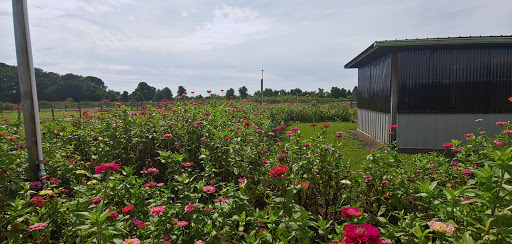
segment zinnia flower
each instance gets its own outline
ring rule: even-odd
[[[148,225],[142,221],[139,220],[135,218],[133,218],[132,221],[136,226],[136,227],[142,229],[140,228],[144,228]]]
[[[210,194],[215,192],[215,187],[213,186],[206,186],[204,187],[203,188],[203,192]]]
[[[187,221],[179,221],[176,223],[177,227],[178,228],[183,227],[189,224],[188,223]]]
[[[106,217],[112,220],[117,220],[115,219],[119,218],[119,214],[116,212],[115,212],[111,214]]]
[[[382,236],[377,228],[370,225],[371,224],[356,225],[350,224],[344,227],[345,232],[342,236],[346,238],[344,243],[356,244],[360,244],[364,243],[369,244],[381,244],[381,236]]]
[[[181,164],[184,165],[182,166],[189,167],[193,165],[193,162],[185,162]]]
[[[135,238],[128,238],[124,240],[123,243],[124,244],[139,244],[141,243],[139,239]]]
[[[128,214],[134,211],[135,210],[134,205],[130,205],[128,206],[127,206],[122,209],[122,213],[124,214]]]
[[[43,186],[41,182],[39,181],[34,181],[36,182],[32,182],[30,185],[30,189],[36,191],[42,189],[42,185]]]
[[[298,182],[297,180],[296,185],[297,186],[301,186],[301,188],[308,188],[309,187],[309,183],[307,182]]]
[[[30,200],[32,204],[36,207],[43,207],[45,202],[43,197],[39,196],[37,196],[35,197]]]
[[[453,144],[449,142],[445,142],[444,144],[443,142],[443,147],[448,148],[452,148],[453,146]]]
[[[185,211],[190,213],[192,211],[197,208],[197,205],[189,203],[190,204],[186,205],[184,209]]]
[[[393,129],[397,128],[397,125],[392,125],[388,126],[388,129]]]
[[[28,227],[29,231],[31,232],[35,230],[45,229],[45,227],[49,224],[42,222],[44,223],[37,223]]]
[[[432,221],[431,221],[427,223],[430,227],[433,230],[437,232],[446,233],[453,232],[455,229],[455,227],[447,223]]]
[[[93,199],[89,201],[89,205],[93,205],[91,204],[97,205],[101,203],[101,198],[96,198],[94,199]]]
[[[274,180],[281,179],[279,178],[284,178],[284,174],[290,169],[285,165],[279,165],[275,167],[274,167],[269,170],[269,173]]]
[[[120,167],[119,168],[119,164],[115,164],[115,163],[110,162],[108,163],[102,163],[98,166],[95,167],[95,173],[98,174],[107,171],[119,171]]]
[[[462,172],[465,176],[469,178],[473,178],[474,176],[474,174],[471,170],[467,169],[465,170],[462,171]]]
[[[164,212],[165,210],[164,206],[156,206],[158,207],[154,207],[151,211],[151,214],[154,215],[158,215]]]
[[[164,139],[172,139],[173,137],[173,135],[171,134],[165,134],[161,137]]]
[[[351,218],[359,216],[363,213],[356,207],[346,207],[341,209],[341,213],[343,214],[346,219],[353,219]]]

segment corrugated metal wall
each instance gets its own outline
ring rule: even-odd
[[[363,67],[358,69],[358,87],[357,91],[358,107],[359,108],[388,113],[390,112],[390,94],[391,66],[391,54],[382,57]]]
[[[454,139],[465,141],[465,133],[473,133],[479,136],[478,128],[482,128],[486,135],[491,136],[501,133],[502,127],[496,125],[496,122],[512,120],[512,113],[507,114],[398,114],[397,145],[401,148],[418,148],[441,149],[444,142],[449,142]],[[480,122],[475,122],[476,119],[484,119]],[[359,118],[357,123],[360,123]]]
[[[388,126],[390,125],[391,119],[390,113],[386,113],[364,109],[358,108],[358,130],[379,141],[385,143],[390,143],[390,135],[387,134],[388,130]]]
[[[397,78],[399,88],[398,113],[503,113],[512,112],[512,104],[507,100],[512,94],[512,48],[483,48],[481,49],[446,49],[424,50],[407,50],[398,52],[398,74]]]

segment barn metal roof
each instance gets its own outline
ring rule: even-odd
[[[458,37],[436,38],[416,39],[394,40],[390,40],[376,41],[365,50],[345,65],[344,68],[360,68],[376,59],[394,51],[406,49],[421,49],[444,48],[452,48],[489,47],[512,46],[512,35],[510,36],[478,36]]]

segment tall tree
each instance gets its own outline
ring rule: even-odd
[[[240,87],[238,90],[240,97],[245,98],[249,97],[248,96],[248,90],[246,86],[242,86],[244,87]]]
[[[142,95],[142,97],[144,101],[148,101],[152,99],[154,96],[156,92],[156,88],[148,85],[146,82],[140,82],[135,90],[132,92],[131,96],[134,97],[138,94]]]
[[[184,96],[182,95],[187,93],[187,92],[185,88],[183,86],[179,86],[177,92],[176,96]]]
[[[235,90],[232,88],[231,88],[227,90],[226,93],[226,98],[228,98],[228,99],[235,96]]]
[[[121,100],[122,102],[126,102],[129,101],[130,97],[128,92],[127,91],[123,91],[123,93],[121,95]]]

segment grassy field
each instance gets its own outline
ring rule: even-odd
[[[357,130],[357,124],[349,122],[325,122],[330,126],[325,129],[320,129],[321,126],[324,126],[324,123],[315,123],[318,125],[314,127],[310,125],[314,123],[294,123],[287,127],[288,132],[292,128],[299,128],[304,143],[309,143],[323,141],[328,144],[333,144],[340,140],[342,144],[343,156],[347,161],[356,162],[364,162],[371,151],[365,147],[365,143],[347,132]],[[401,160],[407,160],[413,156],[409,154],[399,154]],[[342,139],[338,138],[334,138],[337,132],[345,132]]]
[[[55,109],[54,112],[54,117],[52,117],[52,113],[51,109],[41,109],[39,115],[40,119],[43,120],[48,120],[53,118],[57,119],[70,118],[72,114],[79,116],[79,112],[75,111],[72,109],[67,109],[67,112],[62,109]],[[4,111],[0,113],[0,117],[7,117],[10,119],[14,119],[18,118],[18,111],[13,110],[11,111]],[[21,111],[20,114],[21,119],[23,119],[23,111]],[[82,111],[83,111],[87,109],[82,109]]]

